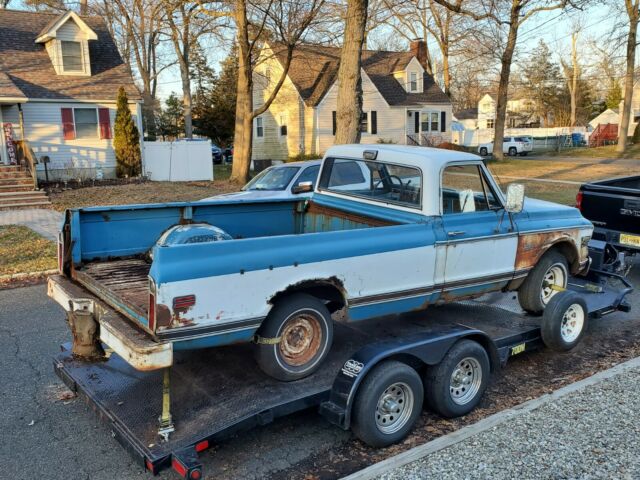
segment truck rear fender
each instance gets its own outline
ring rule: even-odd
[[[293,293],[306,293],[327,302],[328,309],[332,313],[342,308],[346,305],[347,294],[342,281],[336,277],[321,279],[314,279],[306,280],[290,285],[283,290],[277,292],[267,301],[274,306],[278,300]]]
[[[500,367],[500,362],[496,346],[489,336],[484,332],[459,325],[444,331],[436,331],[407,338],[400,338],[388,341],[380,342],[365,346],[346,361],[337,375],[330,394],[329,400],[321,404],[320,413],[329,421],[346,430],[350,425],[352,406],[359,387],[362,381],[371,370],[382,361],[391,359],[401,361],[415,369],[422,375],[429,365],[435,365],[441,362],[449,350],[460,340],[465,338],[477,341],[485,348],[489,356],[492,372]]]

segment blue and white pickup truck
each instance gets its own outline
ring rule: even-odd
[[[266,373],[284,381],[305,377],[317,369],[332,346],[332,313],[344,308],[349,322],[400,313],[496,291],[517,290],[521,306],[530,313],[541,313],[558,286],[566,286],[569,276],[589,269],[588,245],[594,227],[576,209],[530,198],[525,199],[520,185],[511,185],[505,196],[480,158],[466,153],[420,147],[343,145],[330,148],[324,158],[319,178],[311,198],[252,200],[233,199],[204,202],[96,207],[67,210],[60,235],[59,256],[61,274],[49,279],[49,294],[73,316],[92,317],[94,325],[69,320],[75,339],[86,344],[99,339],[138,370],[153,370],[173,365],[174,351],[254,342],[257,362]]]

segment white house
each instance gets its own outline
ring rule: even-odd
[[[545,122],[543,118],[535,114],[535,101],[528,98],[519,98],[515,99],[507,100],[506,124],[505,128],[516,128],[539,127]],[[495,128],[495,124],[497,105],[497,101],[494,95],[487,93],[478,101],[477,116],[477,123],[475,128],[484,129],[491,129]]]
[[[426,72],[424,65],[426,47],[422,41],[411,42],[411,49],[405,52],[363,51],[362,62],[363,114],[361,124],[361,143],[390,142],[400,144],[424,144],[434,145],[451,139],[452,106],[450,100]],[[340,55],[340,48],[306,44],[297,47],[284,83],[274,102],[265,113],[254,120],[253,137],[253,159],[265,159],[280,160],[300,154],[320,154],[333,144],[336,131],[337,77]],[[254,75],[253,106],[262,105],[282,73],[285,53],[282,48],[265,46]]]
[[[51,176],[86,178],[94,176],[98,170],[106,177],[115,176],[115,158],[112,141],[118,87],[123,86],[127,91],[131,108],[141,133],[141,99],[130,72],[122,60],[102,18],[80,16],[72,12],[61,14],[6,10],[0,11],[0,124],[4,127],[0,139],[0,165],[15,161],[15,147],[25,140],[38,158],[49,157],[48,169]],[[43,165],[37,166],[41,177]]]

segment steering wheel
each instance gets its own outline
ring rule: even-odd
[[[405,186],[402,181],[400,177],[396,175],[387,175],[386,178],[389,179],[390,183],[394,184],[395,182],[391,181],[394,179],[397,180],[398,185],[401,190],[401,194],[404,189]],[[379,185],[384,181],[381,177],[376,183],[373,188],[378,188]]]

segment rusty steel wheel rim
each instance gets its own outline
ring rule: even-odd
[[[320,322],[316,316],[309,312],[299,312],[290,317],[284,325],[281,336],[281,340],[279,344],[281,354],[284,361],[291,366],[302,366],[307,364],[315,357],[319,350],[322,342],[322,331]]]

